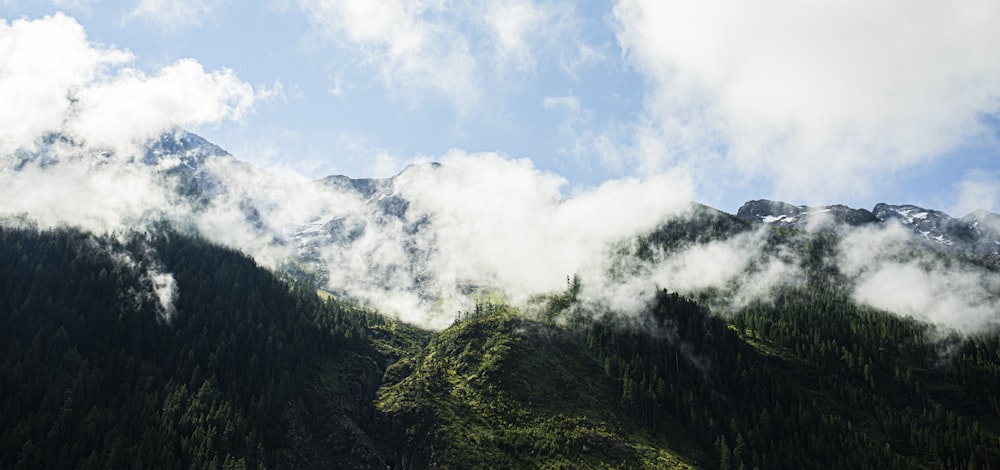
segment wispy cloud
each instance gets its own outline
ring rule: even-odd
[[[858,229],[846,234],[840,244],[837,262],[840,269],[852,282],[852,295],[858,302],[966,333],[972,333],[1000,326],[1000,275],[985,268],[958,260],[945,258],[931,251],[914,251],[912,245],[914,236],[900,225],[893,224],[887,227]]]
[[[590,127],[594,111],[584,108],[577,96],[571,94],[563,96],[548,96],[543,101],[544,110],[555,111],[562,111],[563,119],[558,128],[559,133],[563,143],[560,152],[571,156],[580,157],[594,150],[594,136],[590,134]]]
[[[326,38],[339,47],[356,50],[355,56],[363,63],[374,67],[384,85],[390,89],[413,90],[430,90],[457,104],[475,101],[479,95],[478,83],[480,78],[468,40],[458,32],[448,28],[442,17],[447,13],[440,2],[396,0],[377,2],[357,0],[332,1],[301,0],[299,4]]]
[[[368,215],[363,207],[353,213],[331,207],[325,217],[333,217],[357,235],[349,244],[332,244],[321,249],[321,256],[329,270],[329,288],[346,292],[421,324],[441,327],[451,321],[455,309],[470,309],[476,292],[489,291],[503,295],[513,302],[522,302],[535,293],[563,290],[566,277],[574,274],[601,273],[612,244],[622,238],[653,228],[659,221],[686,208],[691,188],[683,179],[616,180],[566,199],[564,178],[536,168],[528,160],[492,153],[471,153],[455,150],[437,158],[443,166],[412,166],[396,178],[392,190],[409,202],[404,220],[397,220],[374,213]]]
[[[380,1],[340,0],[334,1],[298,0],[297,4],[328,43],[347,52],[349,57],[373,71],[387,89],[416,100],[427,94],[444,99],[461,113],[470,112],[484,92],[484,84],[493,74],[530,73],[535,68],[539,53],[557,46],[553,38],[569,34],[575,12],[564,2],[540,2],[529,0],[494,0],[487,2],[444,2],[425,0],[390,0]]]
[[[529,72],[535,68],[538,50],[552,45],[545,42],[551,38],[561,37],[564,30],[569,29],[575,13],[565,4],[537,2],[533,0],[493,0],[486,3],[480,17],[494,50],[494,68],[502,70],[508,67],[520,72]]]
[[[168,31],[174,31],[190,27],[200,27],[212,22],[219,9],[225,6],[228,0],[137,0],[134,6],[125,17],[129,20],[136,19],[155,24]]]
[[[7,214],[27,214],[42,227],[52,227],[65,224],[100,233],[131,226],[141,226],[148,221],[163,217],[170,217],[175,210],[181,210],[174,203],[175,199],[148,169],[117,165],[104,165],[93,153],[78,149],[51,152],[64,159],[60,164],[44,167],[29,165],[16,172],[6,168],[0,169],[0,212]]]
[[[1000,172],[991,172],[980,170],[972,170],[967,172],[964,179],[957,186],[957,201],[951,211],[956,216],[961,216],[977,210],[985,210],[996,213],[1000,210]]]

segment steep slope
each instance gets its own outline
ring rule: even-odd
[[[941,302],[959,318],[969,305],[988,310],[995,302],[997,216],[980,211],[960,220],[914,206],[877,205],[875,213],[840,206],[802,207],[771,201],[751,201],[735,216],[701,205],[611,247],[613,260],[585,279],[609,283],[588,292],[576,277],[564,294],[545,293],[519,307],[482,303],[439,334],[426,333],[337,299],[319,300],[312,285],[286,283],[242,254],[189,235],[209,227],[253,239],[252,248],[275,249],[297,260],[295,276],[321,282],[328,291],[348,293],[356,282],[373,294],[406,291],[429,303],[427,254],[446,250],[433,235],[435,220],[420,216],[395,186],[399,178],[357,180],[341,176],[273,189],[266,174],[228,176],[218,163],[236,159],[192,135],[174,134],[153,145],[142,162],[180,191],[195,217],[182,234],[144,218],[144,232],[96,236],[72,229],[0,228],[0,397],[0,468],[160,466],[170,468],[359,468],[604,467],[805,468],[820,462],[835,468],[995,468],[1000,430],[1000,348],[993,309],[964,336],[862,305],[852,289],[874,278],[945,279],[949,291],[918,292],[918,287],[871,282],[868,296],[916,297],[926,304],[946,295],[972,297],[975,303]],[[609,307],[602,295],[634,296],[627,308]],[[633,281],[647,282],[636,290],[601,290]],[[847,249],[856,249],[853,267],[844,262]],[[708,281],[681,285],[695,275]],[[341,277],[326,276],[333,265]],[[662,288],[684,289],[684,296]]]
[[[588,344],[605,366],[605,373],[615,380],[636,421],[661,433],[671,432],[671,422],[700,444],[708,458],[703,463],[712,468],[805,468],[820,462],[831,468],[992,468],[1000,457],[994,443],[1000,435],[1000,405],[988,390],[1000,386],[1000,339],[995,335],[978,338],[951,338],[942,344],[931,338],[928,326],[856,306],[838,294],[819,288],[788,291],[773,302],[755,304],[734,318],[730,324],[709,316],[696,304],[674,294],[661,293],[648,316],[629,327],[610,317],[589,327]],[[960,353],[942,357],[942,348],[956,348]]]
[[[842,294],[817,286],[807,289],[787,289],[772,302],[754,303],[727,323],[686,298],[662,291],[647,312],[634,312],[631,317],[578,315],[571,290],[549,306],[566,309],[552,317],[558,324],[526,319],[510,307],[485,304],[435,337],[424,351],[389,368],[377,401],[377,437],[391,450],[388,462],[396,468],[566,467],[700,468],[803,468],[822,462],[832,468],[991,468],[1000,456],[994,444],[1000,436],[1000,404],[990,391],[1000,386],[1000,336],[941,338],[927,325],[855,305]]]
[[[978,244],[980,240],[972,225],[960,219],[956,219],[940,211],[926,209],[912,205],[891,205],[879,202],[872,211],[881,223],[896,222],[911,229],[917,234],[927,240],[942,245],[949,246],[970,247]]]
[[[71,230],[44,232],[0,227],[0,335],[4,358],[0,366],[0,414],[0,467],[9,468],[281,468],[325,468],[317,462],[335,466],[385,468],[379,452],[359,427],[371,422],[371,401],[385,365],[424,340],[421,333],[355,307],[333,301],[321,302],[312,290],[291,287],[239,253],[171,232],[99,237]],[[342,452],[317,451],[309,444],[323,438],[337,440]],[[332,419],[320,427],[302,418],[310,414]]]
[[[991,257],[991,261],[993,265],[1000,265],[1000,215],[995,214],[982,210],[977,210],[960,219],[964,222],[971,228],[980,240],[980,253]]]
[[[0,323],[5,358],[0,365],[2,467],[19,468],[157,466],[163,468],[478,468],[486,467],[667,468],[804,468],[821,461],[834,468],[996,468],[1000,428],[1000,336],[996,332],[967,337],[943,334],[930,326],[857,305],[834,284],[814,283],[779,289],[769,301],[753,302],[724,321],[688,298],[661,290],[646,309],[616,313],[594,310],[576,297],[582,287],[574,281],[564,294],[542,298],[541,321],[508,306],[483,303],[427,342],[431,335],[338,301],[320,301],[311,290],[283,283],[242,254],[171,232],[98,237],[77,230],[0,229]],[[740,223],[711,212],[701,213],[714,238],[746,229]],[[833,235],[813,234],[819,239],[790,246],[811,247]]]
[[[350,253],[354,250],[367,253],[365,270],[391,270],[405,272],[404,279],[396,279],[397,284],[407,283],[412,286],[411,291],[420,292],[427,275],[425,268],[427,255],[434,247],[422,246],[417,239],[418,234],[429,226],[427,216],[408,214],[410,202],[399,194],[396,186],[399,176],[381,179],[354,179],[341,175],[335,175],[313,182],[314,189],[322,194],[346,196],[357,202],[349,209],[335,206],[324,212],[310,215],[309,220],[295,223],[285,228],[287,242],[297,247],[296,256],[319,287],[339,295],[345,295],[344,287],[330,282],[330,264],[342,263],[338,253]],[[378,257],[373,253],[381,249],[391,249],[399,260],[391,267],[374,266]],[[387,288],[391,286],[371,285],[372,289]],[[415,168],[411,166],[403,170],[401,175]],[[429,164],[433,169],[438,164]]]
[[[632,421],[611,381],[604,377],[597,362],[586,350],[580,336],[563,329],[518,317],[509,307],[486,306],[480,312],[440,333],[420,355],[392,365],[378,399],[382,428],[391,447],[399,450],[392,460],[401,468],[491,468],[566,467],[589,468],[687,468],[693,457],[678,449],[691,449],[682,435],[666,444],[659,442]]]
[[[747,231],[751,228],[751,224],[741,217],[737,217],[702,204],[692,203],[690,209],[678,217],[672,218],[649,233],[639,237],[637,255],[642,258],[647,258],[648,250],[654,247],[670,251],[686,246],[702,244],[718,240],[723,240]]]

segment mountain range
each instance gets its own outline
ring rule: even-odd
[[[1000,216],[984,210],[978,210],[957,219],[941,211],[908,204],[897,205],[878,202],[871,211],[864,209],[855,209],[842,205],[814,206],[798,206],[779,201],[763,200],[752,200],[741,206],[736,215],[748,221],[807,229],[832,229],[840,225],[856,227],[871,225],[886,225],[899,224],[917,236],[938,246],[965,252],[995,255],[1000,244]]]
[[[354,178],[336,175],[305,183],[299,188],[283,188],[269,194],[265,191],[248,192],[239,179],[227,178],[226,172],[256,172],[255,182],[270,181],[273,177],[236,159],[218,147],[193,134],[181,131],[162,136],[149,147],[143,160],[147,165],[158,166],[169,156],[180,156],[166,172],[178,177],[177,190],[195,200],[212,201],[229,194],[238,198],[237,205],[253,229],[276,244],[295,247],[294,263],[284,266],[299,275],[311,277],[319,287],[339,295],[350,295],[330,280],[330,264],[344,261],[328,253],[334,248],[348,252],[374,239],[383,246],[391,244],[396,253],[391,266],[376,266],[380,269],[405,272],[405,276],[392,276],[392,282],[400,283],[405,278],[408,288],[417,294],[423,304],[441,299],[431,289],[436,274],[427,264],[436,250],[435,215],[423,208],[412,208],[412,192],[405,189],[413,179],[427,179],[442,169],[439,163],[416,164],[389,178]],[[804,206],[762,199],[745,202],[734,215],[751,223],[813,231],[837,232],[858,228],[901,228],[912,237],[913,242],[928,248],[990,259],[1000,256],[1000,215],[980,210],[957,219],[941,211],[907,204],[878,203],[870,210],[839,205]],[[342,195],[352,199],[351,203],[340,206],[324,205],[313,210],[297,212],[295,220],[284,216],[279,223],[265,223],[261,216],[274,208],[274,197],[294,199],[293,191]],[[377,256],[370,256],[379,248],[366,246],[361,255],[370,257],[361,268],[374,270]],[[475,279],[457,279],[466,294],[480,287]],[[723,216],[728,214],[706,206],[694,205],[684,213],[708,210]],[[649,214],[654,220],[664,216]],[[371,277],[358,282],[372,282]],[[222,166],[211,162],[227,162]]]
[[[0,213],[0,417],[0,468],[759,468],[995,468],[1000,460],[1000,320],[1000,282],[997,278],[998,216],[981,210],[960,218],[910,205],[877,204],[871,211],[838,205],[808,207],[767,200],[748,201],[734,215],[695,203],[684,203],[622,232],[604,226],[595,235],[559,220],[589,220],[601,212],[587,205],[578,219],[574,200],[537,199],[544,210],[514,217],[489,204],[517,200],[514,194],[475,200],[482,188],[448,188],[463,171],[437,163],[414,164],[392,178],[287,180],[251,166],[192,133],[177,130],[154,140],[132,156],[84,149],[55,135],[33,152],[22,152],[5,178],[39,178],[79,164],[73,177],[88,178],[111,170],[138,203],[125,205],[124,225],[107,227],[101,218],[78,217],[76,226],[47,225],[40,212]],[[579,271],[547,270],[570,254],[586,259],[557,266]],[[103,202],[80,195],[84,215]]]

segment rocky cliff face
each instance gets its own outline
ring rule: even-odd
[[[966,247],[978,244],[980,240],[977,233],[970,224],[960,219],[956,219],[941,211],[926,209],[912,205],[891,205],[879,202],[874,209],[874,214],[881,223],[899,223],[911,229],[916,234],[928,240],[942,245],[951,246]]]

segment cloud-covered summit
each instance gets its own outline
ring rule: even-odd
[[[0,21],[0,201],[4,217],[30,217],[42,228],[67,223],[97,232],[165,220],[251,254],[265,266],[294,270],[314,261],[324,286],[433,326],[470,301],[470,292],[487,285],[513,299],[562,288],[566,277],[580,273],[593,296],[630,302],[658,287],[694,290],[734,287],[746,298],[801,274],[794,252],[767,252],[769,235],[761,229],[657,254],[654,264],[634,266],[635,284],[603,285],[609,251],[673,218],[691,216],[689,200],[737,202],[760,197],[853,204],[898,185],[896,177],[945,167],[965,146],[989,146],[997,129],[1000,65],[990,46],[996,43],[997,6],[972,0],[953,8],[922,2],[802,4],[773,0],[751,6],[705,2],[620,0],[612,3],[515,0],[485,2],[398,0],[378,3],[298,1],[235,8],[232,2],[207,2],[222,32],[250,53],[240,56],[215,40],[197,44],[198,59],[177,52],[214,32],[197,27],[189,41],[173,27],[136,39],[162,41],[149,58],[115,44],[107,29],[89,36],[82,25],[102,21],[105,4],[84,1],[96,14],[78,20],[60,13]],[[964,156],[959,169],[934,173],[932,198],[960,208],[997,210],[996,162]],[[267,171],[214,150],[205,159],[189,153],[190,135],[175,129],[211,132],[226,127],[220,144],[254,164],[265,154],[316,174]],[[390,177],[366,193],[315,181],[352,161]],[[194,5],[142,0],[118,7],[114,29],[135,32],[150,12],[171,13]],[[993,292],[993,275],[935,277],[907,271],[897,279],[952,282],[919,292]],[[892,278],[871,266],[849,270],[860,285]],[[241,21],[255,13],[287,28],[249,30]],[[288,81],[289,94],[272,108],[259,104],[283,89],[250,85]],[[989,324],[989,301],[972,304],[980,319],[963,327]],[[306,85],[305,72],[322,74],[319,95]],[[404,164],[431,161],[442,166],[417,165],[399,173]],[[166,150],[150,159],[149,143]],[[372,197],[397,204],[386,211]],[[239,56],[242,63],[227,68],[226,59]],[[935,309],[970,306],[938,302]],[[979,216],[977,231],[993,222]],[[921,318],[954,318],[921,312]]]
[[[1000,209],[1000,192],[996,170],[1000,60],[993,52],[1000,7],[987,0],[971,0],[949,5],[920,1],[805,3],[783,0],[736,4],[714,0],[616,1],[513,0],[461,1],[392,0],[383,2],[290,0],[260,2],[131,0],[122,3],[87,1],[0,2],[5,35],[16,53],[1,73],[18,92],[4,95],[2,140],[36,134],[40,128],[65,127],[99,140],[116,141],[144,126],[159,127],[167,121],[200,132],[258,166],[292,168],[314,179],[333,173],[390,176],[420,158],[441,156],[454,147],[469,153],[488,151],[530,159],[535,167],[559,174],[581,191],[611,179],[688,172],[698,199],[733,212],[745,200],[763,197],[817,204],[835,201],[865,208],[882,199],[938,207],[954,213]],[[42,27],[50,41],[43,45],[27,34]],[[259,106],[266,94],[281,97]],[[273,90],[249,84],[282,84]],[[96,124],[118,118],[114,128]],[[77,19],[55,12],[61,7]],[[68,101],[64,89],[77,90]],[[152,105],[161,113],[144,113]]]

